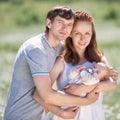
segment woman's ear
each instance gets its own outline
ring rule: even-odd
[[[46,21],[46,26],[49,28],[51,28],[51,20],[47,18]]]

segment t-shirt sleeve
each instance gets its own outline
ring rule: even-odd
[[[38,48],[32,48],[31,50],[31,47],[27,47],[25,50],[25,57],[30,68],[32,75],[32,76],[39,75],[48,75],[50,70],[49,71],[48,60],[47,55],[44,50],[42,50]]]

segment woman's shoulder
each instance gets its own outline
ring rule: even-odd
[[[64,59],[60,56],[58,57],[57,58],[55,62],[54,67],[60,71],[63,71],[64,69]]]
[[[108,66],[109,66],[109,64],[107,59],[104,55],[101,60],[101,62],[102,62]]]

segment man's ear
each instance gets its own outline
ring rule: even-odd
[[[47,18],[46,21],[46,26],[49,28],[51,28],[51,20]]]

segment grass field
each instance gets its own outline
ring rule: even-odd
[[[119,77],[118,82],[118,86],[117,90],[105,93],[104,98],[104,104],[106,116],[107,120],[119,120],[120,118],[120,103],[117,101],[120,101],[120,96],[119,98],[120,90],[120,64],[119,60],[120,56],[119,52],[120,48],[120,42],[118,39],[117,41],[113,40],[114,41],[103,42],[100,44],[103,51],[104,51],[105,55],[107,58],[110,64],[111,65],[118,71]]]

